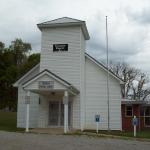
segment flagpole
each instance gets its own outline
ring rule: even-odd
[[[108,51],[109,53],[108,48],[108,28],[107,19],[107,15],[106,17],[106,44],[107,58],[107,99],[108,113],[108,131],[110,131],[110,103],[109,90],[109,55]]]

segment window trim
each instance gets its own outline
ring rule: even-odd
[[[150,119],[150,114],[149,116],[145,116],[146,107],[144,110],[144,127],[150,127],[150,125],[146,125],[145,122],[145,118],[149,117]],[[150,108],[149,107],[149,109],[150,109]]]
[[[144,112],[145,112],[145,108],[144,107],[140,107],[140,117],[144,118]],[[142,113],[141,111],[143,111]],[[143,110],[142,110],[143,109]],[[143,114],[142,114],[143,113]]]
[[[133,105],[125,105],[125,117],[133,117]],[[132,107],[132,115],[131,116],[127,115],[127,107],[130,107],[128,106]]]
[[[145,122],[145,118],[149,118],[150,118],[150,116],[146,116],[146,117],[144,115],[144,127],[150,127],[150,125],[146,125]]]

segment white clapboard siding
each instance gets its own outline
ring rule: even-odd
[[[108,126],[107,127],[108,122],[107,115],[108,113],[107,108],[107,72],[98,67],[97,65],[87,58],[86,59],[86,105],[86,128],[89,129],[95,129],[95,116],[96,114],[100,114],[101,118],[100,129],[105,130],[106,130]],[[118,81],[114,78],[111,75],[109,80],[110,98],[110,128],[113,130],[121,130],[121,98],[120,85]]]
[[[79,95],[74,97],[73,104],[73,128],[78,128],[78,130],[81,126],[80,118],[81,116],[80,111],[82,110],[81,106],[81,102],[84,98],[84,91],[83,87],[84,79],[83,81],[84,75],[84,66],[85,60],[84,62],[85,56],[84,58],[85,46],[85,40],[80,26],[75,26],[71,27],[67,26],[69,27],[60,27],[54,28],[42,29],[41,55],[40,70],[41,71],[45,69],[47,69],[56,74],[76,87],[80,92],[80,94]],[[53,44],[68,44],[68,51],[66,52],[53,52]],[[83,91],[80,91],[81,89],[81,85]]]
[[[75,129],[80,129],[80,94],[78,94],[78,95],[73,97],[73,102],[72,100],[73,106],[73,111],[72,109],[73,113],[73,126],[71,126]]]
[[[23,89],[21,84],[27,81],[38,73],[39,73],[39,67],[35,67],[37,68],[35,69],[31,72],[24,78],[22,80],[18,87],[18,97],[17,114],[17,127],[21,127],[23,128],[25,127],[26,115],[26,110],[25,99],[26,91]],[[32,93],[32,92],[30,93],[31,99],[30,110],[29,125],[32,129],[33,128],[37,127],[38,116],[38,112],[39,98],[38,94]]]
[[[81,41],[80,37],[81,31],[80,27],[63,27],[59,28],[55,28],[43,29],[42,32],[42,41],[41,45],[42,47],[41,54],[40,71],[47,69],[56,74],[65,80],[66,80],[71,83],[76,87],[79,89],[80,89],[80,61]],[[53,44],[68,44],[68,52],[53,52]]]
[[[25,128],[26,118],[26,110],[25,97],[26,93],[22,87],[21,84],[18,88],[18,103],[17,110],[18,108],[17,113],[17,127]],[[30,112],[29,121],[29,126],[30,128],[34,128],[37,127],[38,119],[38,112],[39,98],[38,94],[32,93],[31,91],[30,96],[31,96],[30,103],[30,109],[29,114]]]

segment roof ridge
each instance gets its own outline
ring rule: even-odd
[[[80,22],[85,22],[85,21],[72,18],[68,17],[61,17],[56,19],[55,19],[43,22],[38,24],[38,25],[41,24],[45,24],[49,22],[50,23],[54,21],[55,21],[62,19],[66,19],[64,18],[69,19],[70,19]],[[55,23],[54,22],[54,24],[55,24]]]

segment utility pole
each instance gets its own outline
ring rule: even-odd
[[[107,58],[107,99],[108,113],[108,131],[110,131],[110,103],[109,90],[109,59],[108,46],[108,30],[107,19],[107,15],[106,17],[106,44]]]

